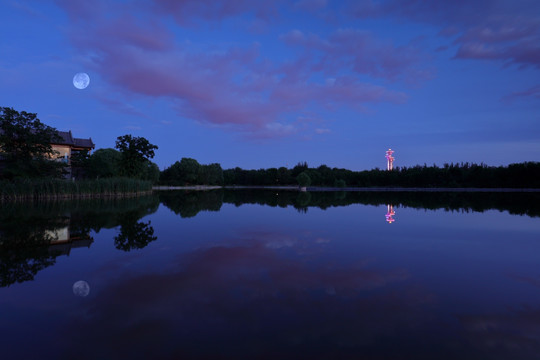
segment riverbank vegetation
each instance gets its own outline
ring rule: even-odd
[[[434,165],[430,166],[398,167],[391,171],[376,169],[360,171],[354,171],[338,168],[331,168],[325,165],[314,168],[310,168],[307,163],[300,163],[291,169],[285,167],[253,170],[247,170],[237,167],[232,169],[222,170],[220,164],[200,165],[196,160],[184,158],[161,173],[160,185],[214,185],[237,186],[281,186],[294,185],[320,187],[390,187],[461,188],[540,188],[540,162],[527,162],[495,167],[483,164],[457,163],[445,164],[441,167]]]
[[[28,199],[49,199],[87,197],[111,197],[138,195],[152,190],[152,184],[159,179],[159,168],[149,160],[154,157],[157,147],[144,138],[129,135],[119,136],[116,142],[116,149],[100,149],[91,155],[86,151],[71,151],[71,158],[62,157],[53,149],[52,144],[57,144],[62,140],[56,129],[44,124],[37,118],[37,114],[16,111],[12,108],[0,107],[0,201]]]
[[[5,180],[0,180],[0,201],[23,200],[36,199],[34,200],[53,199],[88,198],[111,197],[117,197],[138,195],[151,192],[152,188],[152,182],[137,179],[123,178],[105,178],[103,179],[71,181],[60,179],[22,179],[9,181]]]
[[[115,148],[98,149],[92,154],[82,151],[73,153],[68,162],[59,160],[50,145],[54,140],[56,130],[40,122],[35,114],[15,111],[11,108],[0,107],[0,180],[2,180],[1,198],[64,196],[80,194],[119,194],[125,191],[132,192],[147,187],[149,183],[170,186],[214,185],[223,186],[265,186],[360,187],[451,188],[540,188],[540,162],[527,162],[495,167],[484,164],[456,163],[429,166],[397,167],[390,171],[378,169],[355,171],[327,166],[309,167],[306,162],[299,163],[291,169],[284,167],[253,170],[246,170],[238,167],[223,170],[219,163],[203,164],[192,158],[183,158],[161,171],[152,160],[158,147],[144,138],[125,135],[117,137]],[[104,180],[122,177],[124,180]]]

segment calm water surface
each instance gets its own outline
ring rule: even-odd
[[[236,358],[257,359],[343,358],[350,359],[540,359],[540,211],[538,194],[407,194],[305,193],[266,191],[164,192],[151,197],[114,201],[5,205],[0,210],[0,342],[2,359],[113,359],[117,358],[210,359]]]

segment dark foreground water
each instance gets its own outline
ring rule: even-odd
[[[470,359],[540,359],[540,201],[539,194],[405,193],[308,193],[265,191],[214,191],[210,192],[164,192],[145,198],[109,201],[4,205],[0,208],[0,359]]]

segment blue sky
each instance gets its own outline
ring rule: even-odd
[[[311,166],[325,165],[360,170],[386,166],[384,154],[389,147],[395,150],[395,166],[452,162],[483,162],[491,166],[540,159],[540,3],[536,1],[500,1],[474,0],[462,2],[408,0],[370,1],[301,0],[297,1],[206,0],[62,1],[4,1],[0,3],[0,105],[36,113],[43,122],[60,130],[71,130],[76,137],[91,137],[99,148],[113,147],[116,137],[126,134],[142,136],[159,146],[154,161],[163,169],[183,157],[193,157],[203,164],[217,162],[224,167],[260,168],[289,166],[305,160]],[[75,89],[71,81],[77,72],[88,72],[91,84],[84,90]]]

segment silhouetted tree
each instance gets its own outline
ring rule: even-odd
[[[58,155],[52,148],[51,143],[57,141],[61,140],[55,129],[42,123],[37,117],[36,113],[18,112],[12,108],[4,107],[0,107],[0,168],[1,172],[0,177],[11,179],[19,177],[59,177],[63,175],[65,164],[54,160]]]
[[[158,146],[151,144],[148,140],[143,137],[134,137],[130,135],[124,135],[117,138],[115,147],[121,152],[120,169],[122,175],[134,178],[143,178],[144,174],[145,166],[147,166],[148,161],[153,158],[155,154],[154,150],[158,149]]]
[[[88,177],[88,171],[90,163],[90,155],[88,150],[84,150],[80,151],[72,152],[71,159],[70,158],[71,164],[71,169],[72,167],[71,173],[73,178],[79,179],[81,178]]]
[[[158,166],[156,163],[149,161],[146,162],[146,167],[144,172],[144,176],[141,178],[144,180],[148,180],[152,182],[152,183],[156,183],[159,181],[160,175],[160,171]]]
[[[223,185],[223,171],[220,165],[216,163],[206,165],[200,165],[198,173],[198,177],[197,182],[198,184],[211,185]]]
[[[182,158],[180,162],[176,162],[171,166],[163,171],[161,174],[160,183],[168,185],[193,185],[197,184],[204,185],[222,185],[224,182],[224,173],[219,163],[214,163],[207,165],[200,165],[195,159],[189,158]]]
[[[294,178],[296,178],[300,173],[305,171],[309,169],[307,162],[299,162],[291,171],[291,176]]]
[[[100,178],[113,177],[120,176],[120,163],[122,155],[118,150],[111,148],[97,149],[88,159],[88,167],[87,172],[89,177],[94,178]]]

